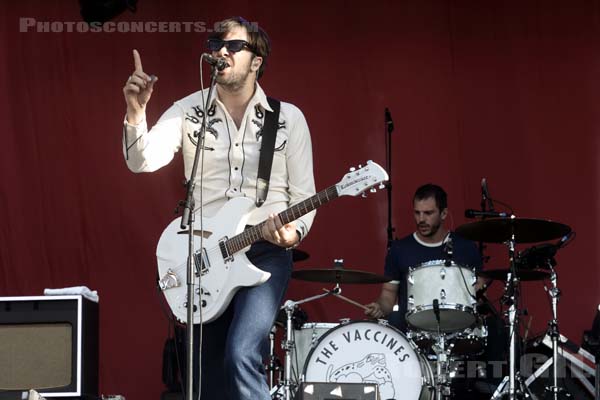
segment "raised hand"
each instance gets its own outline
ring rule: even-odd
[[[144,73],[140,56],[138,51],[133,49],[134,66],[134,70],[124,86],[123,91],[127,105],[127,119],[130,124],[138,124],[144,118],[146,105],[150,99],[154,84],[159,79],[155,76]]]

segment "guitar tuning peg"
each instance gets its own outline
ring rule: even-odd
[[[360,170],[362,168],[362,164],[359,164],[358,167]]]
[[[377,187],[380,189],[384,189],[385,187],[386,186],[382,183]]]
[[[353,172],[357,169],[355,167],[351,167],[349,170],[351,172]]]
[[[361,196],[361,197],[366,198],[367,197],[366,193],[362,193]]]
[[[371,188],[370,191],[372,193],[376,193],[377,189],[375,188]]]

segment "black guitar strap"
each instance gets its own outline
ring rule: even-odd
[[[262,141],[261,145],[257,179],[256,207],[261,207],[265,200],[268,194],[275,144],[277,134],[280,109],[280,101],[269,97],[266,97],[273,112],[267,111],[265,116],[264,125],[262,129]]]

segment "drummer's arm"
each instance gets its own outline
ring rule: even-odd
[[[365,314],[371,317],[376,318],[383,318],[393,311],[393,308],[396,303],[397,298],[398,284],[394,283],[384,283],[382,287],[381,293],[377,301],[366,305]]]

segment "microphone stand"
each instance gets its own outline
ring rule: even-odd
[[[386,185],[387,189],[388,216],[387,237],[388,240],[387,247],[389,249],[391,245],[393,238],[393,233],[395,230],[392,225],[392,150],[392,133],[394,129],[393,123],[391,119],[391,115],[386,107],[385,112],[385,133],[387,149],[386,148],[387,154],[387,170],[389,179]]]
[[[189,179],[186,183],[187,190],[181,223],[181,229],[188,229],[187,285],[187,346],[186,363],[187,367],[186,392],[186,400],[193,400],[193,345],[194,313],[197,308],[194,304],[195,282],[195,276],[198,276],[198,286],[201,286],[201,277],[204,264],[203,257],[201,257],[201,264],[199,269],[194,270],[194,221],[195,203],[193,194],[195,189],[195,178],[197,171],[201,152],[203,153],[205,137],[207,113],[214,88],[216,84],[217,69],[214,65],[211,69],[211,81],[209,91],[204,106],[204,115],[203,117],[191,173]],[[199,354],[199,371],[201,371],[201,348]],[[201,252],[202,250],[203,233],[200,234]],[[199,323],[202,324],[202,315],[200,306],[200,319]],[[200,379],[201,375],[199,377],[199,388],[201,387]],[[202,228],[202,215],[200,215],[201,221]],[[202,210],[202,204],[200,204],[200,210]],[[200,389],[198,395],[200,398]]]

